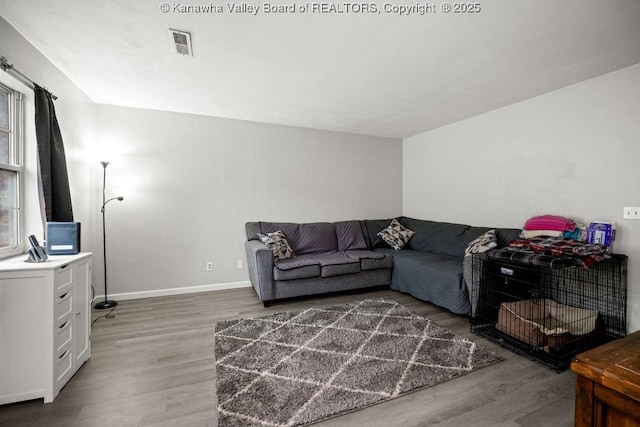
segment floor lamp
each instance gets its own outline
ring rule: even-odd
[[[102,216],[103,250],[104,283],[104,300],[95,304],[94,309],[108,309],[117,306],[117,301],[108,299],[107,267],[106,241],[105,220],[105,207],[109,202],[115,200],[122,201],[125,199],[121,196],[112,198],[107,200],[106,197],[106,169],[109,163],[109,162],[102,161],[100,162],[103,167],[103,176],[102,199],[102,203],[101,212]]]

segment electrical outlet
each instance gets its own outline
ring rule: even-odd
[[[624,219],[640,219],[640,207],[624,207],[623,216]]]
[[[206,271],[213,271],[213,263],[214,262],[210,261],[206,263]]]
[[[237,260],[237,269],[243,269],[243,260]]]

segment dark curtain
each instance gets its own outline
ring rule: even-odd
[[[42,198],[47,221],[62,222],[73,222],[73,216],[66,161],[63,142],[55,112],[53,101],[50,93],[36,84],[34,88],[35,98],[35,119],[42,194]]]

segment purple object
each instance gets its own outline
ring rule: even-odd
[[[338,246],[338,251],[355,250],[363,250],[367,248],[362,229],[359,221],[354,220],[350,221],[343,221],[334,223]]]

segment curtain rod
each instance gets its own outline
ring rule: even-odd
[[[9,64],[6,57],[2,56],[0,59],[0,67],[6,72],[21,80],[24,83],[31,88],[34,89],[37,84],[18,70],[11,64]],[[56,96],[49,92],[53,100],[55,100],[58,98]]]

